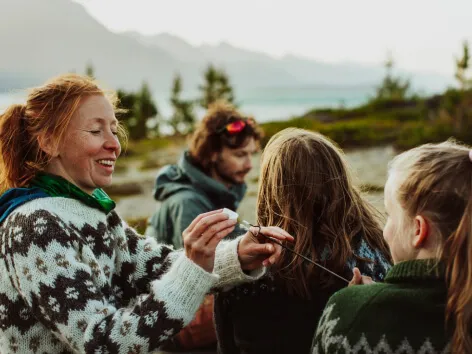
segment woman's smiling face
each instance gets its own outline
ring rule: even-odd
[[[46,172],[61,176],[77,186],[90,195],[95,189],[105,187],[111,184],[115,163],[122,150],[117,136],[118,124],[112,104],[105,96],[95,95],[84,99],[79,108],[72,118],[61,143],[54,151],[52,159],[47,167]]]

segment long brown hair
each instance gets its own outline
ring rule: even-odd
[[[225,147],[234,149],[244,147],[247,143],[249,138],[253,137],[257,145],[263,136],[263,132],[258,126],[252,117],[246,117],[241,113],[231,104],[225,101],[219,100],[210,105],[204,117],[191,136],[189,140],[189,152],[192,159],[205,173],[209,173],[211,166],[211,157],[214,152],[220,152]],[[221,130],[227,124],[239,120],[244,120],[247,124],[241,132],[231,135]]]
[[[38,140],[40,136],[60,142],[68,126],[71,119],[79,107],[83,99],[92,95],[106,95],[116,108],[117,99],[113,92],[102,90],[94,81],[87,77],[74,74],[67,74],[52,79],[41,86],[31,90],[25,104],[15,104],[8,107],[4,113],[0,115],[0,190],[3,191],[9,188],[26,186],[36,174],[44,168],[50,160],[50,156],[40,149]],[[123,129],[119,126],[119,132],[122,138],[126,136]]]
[[[412,220],[416,215],[420,215],[427,219],[440,238],[438,250],[438,259],[444,262],[446,266],[446,279],[448,290],[446,309],[446,325],[454,329],[453,334],[451,352],[456,353],[472,353],[472,238],[472,162],[469,156],[470,148],[450,140],[439,144],[426,144],[408,151],[396,157],[391,164],[391,170],[397,175],[395,196],[405,212],[405,218]]]
[[[295,237],[294,250],[311,258],[319,261],[325,248],[329,248],[330,256],[326,263],[333,271],[344,272],[347,260],[353,256],[352,241],[359,233],[369,245],[382,251],[388,257],[388,247],[383,238],[376,211],[368,202],[363,199],[355,186],[341,150],[334,145],[329,139],[318,133],[297,129],[289,128],[278,133],[272,137],[263,151],[257,205],[258,223],[262,225],[273,225],[281,227]],[[318,275],[325,282],[325,274],[313,265],[306,265],[301,258],[285,252],[280,260],[279,271],[283,278],[296,280],[286,282],[289,291],[306,298],[311,298],[310,285]]]

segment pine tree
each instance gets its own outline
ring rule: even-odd
[[[463,51],[462,58],[456,60],[456,72],[455,77],[459,82],[461,90],[466,90],[472,87],[472,79],[467,77],[467,71],[469,68],[470,55],[469,52],[469,46],[467,41],[463,41]]]
[[[124,110],[119,117],[122,121],[127,129],[131,139],[136,140],[146,138],[150,132],[157,133],[159,127],[157,123],[158,109],[152,98],[151,92],[147,83],[144,82],[139,92],[135,93],[122,90],[118,90],[117,94],[120,101],[120,107]],[[149,125],[151,118],[155,118],[153,129],[150,129]]]
[[[200,105],[206,109],[209,105],[218,100],[225,100],[230,103],[234,103],[234,96],[233,89],[230,83],[229,77],[224,70],[215,68],[211,63],[204,73],[204,84],[199,86],[199,89],[202,93],[202,97],[200,100]]]
[[[136,107],[136,125],[134,131],[134,139],[142,139],[147,137],[148,129],[148,121],[158,115],[158,111],[157,107],[152,98],[152,95],[148,85],[146,82],[144,82],[139,92]],[[156,133],[158,130],[158,125],[156,120],[156,123],[153,129]]]
[[[126,91],[121,89],[117,89],[117,94],[119,102],[119,108],[118,113],[119,113],[117,117],[122,123],[128,132],[131,137],[131,132],[135,124],[136,119],[134,118],[135,114],[135,107],[137,100],[137,96],[135,93]]]
[[[469,142],[472,137],[471,131],[472,123],[472,79],[467,76],[470,63],[469,45],[467,41],[463,41],[462,58],[458,59],[456,57],[456,71],[455,78],[459,81],[460,88],[457,94],[459,101],[450,112],[454,120],[454,129],[457,136],[462,137],[465,141]]]
[[[407,79],[402,79],[401,77],[397,77],[393,75],[394,62],[392,55],[389,53],[386,61],[384,65],[386,70],[386,74],[383,80],[381,85],[377,88],[376,95],[374,101],[387,100],[403,100],[407,98],[408,93],[410,89],[410,81]]]
[[[88,63],[86,67],[85,73],[86,75],[87,76],[92,79],[95,79],[94,73],[94,69],[91,63]]]
[[[171,99],[170,100],[174,111],[169,121],[169,123],[173,129],[175,133],[185,134],[193,130],[193,128],[195,121],[195,116],[193,110],[193,102],[188,100],[184,100],[181,98],[182,88],[182,81],[181,77],[178,73],[174,78],[173,82]]]

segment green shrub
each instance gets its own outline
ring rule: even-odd
[[[345,121],[323,125],[319,131],[322,134],[327,136],[343,147],[369,146],[384,143],[392,142],[396,137],[399,123],[393,120],[388,121],[367,119],[358,119],[356,120]]]
[[[123,157],[138,157],[157,150],[168,148],[168,147],[181,144],[185,142],[185,137],[180,136],[178,137],[167,136],[165,137],[158,137],[150,139],[144,139],[137,141],[129,141],[126,147],[124,147],[122,153]]]
[[[446,140],[454,135],[453,132],[453,128],[451,123],[445,121],[432,122],[427,124],[424,122],[413,122],[405,123],[401,129],[398,138],[395,143],[395,147],[401,150],[412,148],[419,145],[427,143],[437,143]]]
[[[291,127],[304,129],[316,131],[321,127],[321,123],[318,122],[311,119],[303,118],[297,118],[286,121],[277,121],[260,124],[264,132],[264,136],[260,143],[264,147],[273,135],[284,129]]]

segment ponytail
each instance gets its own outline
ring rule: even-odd
[[[37,170],[28,159],[32,152],[37,152],[37,144],[33,138],[32,140],[27,128],[26,105],[13,104],[0,116],[0,151],[1,155],[0,176],[0,189],[2,192],[9,188],[25,186],[34,176]]]
[[[408,216],[422,215],[428,218],[438,235],[438,257],[445,267],[445,282],[447,286],[447,295],[445,311],[445,326],[448,336],[451,336],[450,349],[451,353],[472,353],[472,152],[469,147],[456,143],[453,139],[439,144],[425,144],[398,155],[391,163],[390,169],[395,171],[397,176],[398,190],[396,194],[400,204]]]
[[[463,214],[456,231],[447,239],[444,250],[446,258],[446,267],[447,265],[446,279],[448,287],[448,294],[446,308],[446,323],[450,328],[454,328],[451,345],[451,352],[456,353],[472,353],[472,249],[472,197],[469,197]],[[472,180],[471,182],[471,191],[472,189]]]

